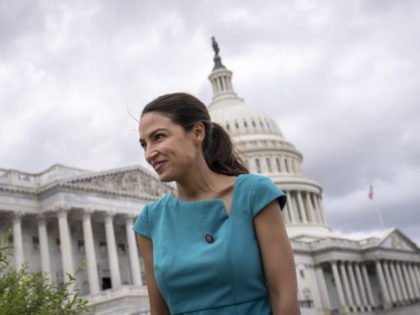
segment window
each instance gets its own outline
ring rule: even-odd
[[[107,251],[107,245],[105,241],[100,241],[99,245],[100,251],[101,254],[105,254]]]
[[[111,279],[110,277],[102,277],[101,281],[102,283],[102,290],[106,290],[112,288],[112,284]]]
[[[289,173],[289,164],[287,159],[285,159],[285,162],[286,172]]]
[[[84,253],[85,251],[85,245],[83,240],[78,240],[78,249],[80,253]]]
[[[266,158],[266,160],[268,171],[269,172],[271,173],[272,171],[271,162],[270,158]]]
[[[248,126],[247,121],[244,121],[244,127],[247,128]]]
[[[38,236],[32,236],[32,244],[33,250],[38,250],[39,248],[39,240]]]
[[[118,254],[122,255],[126,254],[126,249],[125,244],[121,243],[117,245]]]
[[[276,158],[276,163],[278,172],[282,172],[281,171],[280,159],[278,158]]]

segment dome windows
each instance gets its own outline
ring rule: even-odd
[[[278,172],[282,172],[281,171],[280,159],[278,158],[276,158],[276,163]]]
[[[269,157],[267,157],[266,160],[268,172],[270,173],[272,172],[271,161]]]

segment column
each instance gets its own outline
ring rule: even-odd
[[[413,265],[413,269],[415,276],[414,278],[417,283],[419,287],[419,292],[420,290],[420,276],[419,265],[420,264],[416,263]]]
[[[348,262],[347,267],[347,269],[350,279],[351,288],[353,292],[355,304],[357,308],[361,306],[361,302],[360,297],[359,290],[356,284],[356,281],[355,276],[353,270],[353,262]]]
[[[307,218],[305,208],[302,199],[301,192],[299,191],[297,191],[297,200],[302,217],[303,221],[303,223],[308,223],[308,219]]]
[[[24,263],[23,239],[22,232],[21,221],[24,213],[19,211],[13,214],[13,240],[14,256],[15,266],[16,270],[20,269]]]
[[[381,263],[378,259],[375,263],[376,268],[379,282],[380,283],[380,287],[382,294],[384,306],[384,309],[388,309],[391,308],[391,304],[388,291],[387,289],[385,280],[382,268]]]
[[[346,298],[348,302],[350,309],[350,311],[354,311],[355,309],[355,307],[353,297],[350,288],[348,278],[346,273],[345,266],[346,262],[341,262],[340,265],[340,269],[343,281],[344,286],[344,290]]]
[[[286,164],[284,156],[283,158],[280,158],[281,169],[281,173],[285,173],[288,172],[288,169],[286,168]]]
[[[389,289],[390,295],[390,299],[393,303],[393,304],[397,302],[397,297],[395,291],[395,285],[393,284],[389,270],[389,263],[388,261],[384,261],[383,264],[384,273],[385,277],[385,280]]]
[[[358,287],[360,291],[361,302],[363,306],[368,307],[366,308],[370,309],[370,306],[367,300],[367,298],[366,291],[364,286],[362,277],[360,269],[360,265],[357,261],[354,265],[354,270],[355,270]]]
[[[331,305],[329,299],[328,292],[322,267],[321,265],[315,267],[317,281],[319,285],[321,300],[322,305],[322,309],[328,310],[331,309]]]
[[[67,217],[68,212],[70,208],[66,206],[60,206],[56,208],[58,218],[59,228],[60,241],[61,253],[63,276],[64,281],[68,281],[71,279],[67,274],[74,275],[74,265],[73,261],[72,248],[70,234]]]
[[[40,247],[41,261],[42,270],[43,272],[48,274],[51,279],[51,273],[50,258],[49,251],[48,236],[45,216],[43,215],[39,215],[38,218],[38,231]]]
[[[292,199],[292,195],[291,191],[288,191],[287,196],[288,200],[287,204],[291,219],[291,222],[294,224],[299,222],[296,219],[295,211]]]
[[[408,269],[407,268],[407,263],[403,262],[401,262],[401,265],[403,277],[407,286],[409,298],[412,302],[413,301],[415,300],[415,296],[414,289],[413,285],[412,285]]]
[[[136,244],[135,235],[134,231],[132,230],[133,224],[133,220],[135,216],[131,215],[126,215],[126,226],[127,240],[129,252],[129,255],[131,271],[133,284],[137,286],[141,286],[142,284],[138,251]]]
[[[369,277],[367,271],[366,265],[363,264],[361,269],[363,278],[364,280],[365,287],[367,292],[368,304],[370,304],[372,308],[375,306],[375,302],[373,296],[372,289],[370,283]]]
[[[401,262],[395,262],[397,273],[398,278],[400,283],[400,285],[402,289],[403,298],[405,302],[409,301],[408,293],[407,291],[406,284],[403,277],[401,269]]]
[[[319,210],[317,207],[317,206],[314,199],[315,197],[314,193],[310,193],[309,196],[309,200],[312,206],[313,216],[315,224],[316,223],[322,223],[322,221],[320,217]]]
[[[413,268],[413,264],[409,263],[408,267],[409,273],[409,278],[411,279],[415,294],[416,299],[420,298],[420,283],[417,281],[415,273]]]
[[[322,219],[322,223],[325,224],[327,224],[327,221],[326,220],[324,211],[321,198],[320,196],[317,196],[317,198],[315,198],[316,202],[317,202],[320,215]]]
[[[96,258],[94,240],[93,233],[92,229],[91,216],[93,212],[93,209],[83,209],[83,230],[85,250],[86,256],[87,266],[87,270],[89,285],[89,291],[91,295],[98,293],[100,291],[98,274]]]
[[[389,264],[392,278],[395,289],[397,301],[401,303],[403,302],[402,289],[399,282],[395,266],[393,262],[390,262]]]
[[[336,285],[338,297],[340,308],[340,313],[344,313],[347,312],[347,307],[341,282],[337,266],[337,261],[336,263],[335,261],[331,263],[333,274],[334,281]]]
[[[120,275],[118,257],[116,245],[114,229],[113,222],[113,217],[116,213],[106,212],[105,215],[105,227],[107,244],[109,265],[111,276],[112,289],[117,289],[121,287],[121,279]]]
[[[308,218],[309,222],[315,223],[313,222],[315,222],[313,214],[313,210],[310,198],[310,194],[311,193],[307,192],[305,194],[305,205],[307,210]]]

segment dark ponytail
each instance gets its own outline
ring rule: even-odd
[[[228,133],[218,124],[211,121],[207,108],[200,100],[193,96],[185,93],[174,93],[161,96],[146,105],[143,110],[141,116],[149,112],[159,112],[165,114],[175,123],[183,127],[184,131],[190,131],[197,122],[203,122],[205,129],[205,136],[202,147],[205,160],[210,169],[217,173],[234,176],[241,174],[249,173],[239,155],[235,152],[233,144]]]
[[[222,126],[211,121],[211,134],[207,141],[204,142],[203,151],[205,159],[209,167],[215,172],[223,174],[236,176],[240,174],[244,174],[249,173],[242,160],[236,152],[235,152],[233,144],[229,135]]]

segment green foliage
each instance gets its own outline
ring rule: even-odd
[[[50,280],[47,274],[40,272],[30,272],[26,264],[17,271],[10,263],[10,257],[12,254],[12,246],[7,242],[11,237],[11,231],[7,236],[0,240],[0,314],[17,315],[64,315],[87,314],[94,314],[94,312],[88,305],[88,301],[83,298],[77,291],[74,277],[69,275],[70,280],[62,284]]]

